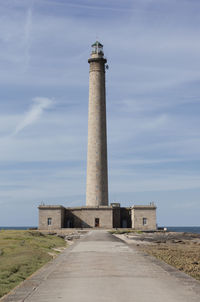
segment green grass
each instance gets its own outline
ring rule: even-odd
[[[66,246],[66,242],[61,238],[51,235],[44,235],[37,231],[1,230],[0,233],[0,298],[7,293],[25,279],[47,262],[53,258],[49,253],[56,253],[53,248]]]

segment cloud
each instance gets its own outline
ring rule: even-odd
[[[160,191],[187,190],[190,189],[200,189],[200,174],[194,175],[194,173],[188,173],[188,171],[182,171],[181,175],[173,170],[169,171],[164,170],[154,172],[153,169],[150,172],[146,170],[146,175],[138,170],[137,169],[137,173],[134,171],[129,171],[125,170],[120,170],[116,171],[121,177],[117,176],[116,177],[117,173],[113,173],[110,183],[110,187],[111,191],[117,193],[124,192],[128,193],[141,192],[149,191],[147,192],[155,191],[153,192]],[[123,188],[120,184],[122,180],[122,175],[124,179]]]
[[[90,47],[97,34],[104,45],[104,49],[110,68],[106,75],[107,79],[108,154],[109,172],[109,194],[118,200],[124,200],[124,205],[135,196],[148,202],[155,199],[155,194],[160,203],[166,199],[169,209],[175,199],[175,190],[179,189],[181,192],[177,199],[178,204],[182,202],[186,189],[193,193],[193,197],[188,193],[187,200],[198,200],[197,189],[200,183],[199,166],[200,141],[199,136],[200,63],[199,58],[200,45],[199,38],[199,5],[196,0],[150,0],[106,1],[88,0],[83,3],[79,1],[47,0],[8,0],[0,2],[0,63],[1,67],[0,84],[0,177],[2,202],[9,204],[20,223],[24,217],[24,206],[15,207],[22,199],[25,205],[35,205],[35,201],[59,202],[67,200],[81,204],[85,203],[86,154],[87,144],[88,66],[87,62],[90,52]],[[52,96],[56,100],[56,110],[48,110],[52,104],[52,100],[47,98],[34,98],[35,95]],[[6,223],[13,223],[9,209],[0,215],[7,217]],[[31,222],[36,207],[26,214]],[[27,99],[34,101],[27,111]],[[171,217],[171,210],[167,213],[163,216]],[[177,217],[183,221],[177,210]],[[15,135],[24,130],[23,135]]]
[[[172,158],[166,159],[168,158],[154,159],[130,159],[124,158],[126,159],[117,160],[113,160],[112,163],[113,164],[120,166],[131,165],[155,165],[159,164],[174,163],[179,163],[185,161],[187,160],[184,159],[176,158]],[[187,161],[191,161],[191,159],[186,159],[188,160]]]
[[[34,103],[28,112],[27,112],[22,120],[16,127],[13,134],[15,135],[17,134],[25,128],[30,125],[34,123],[40,118],[44,111],[45,110],[50,107],[53,103],[51,99],[42,97],[37,97],[33,99],[33,101]]]
[[[130,7],[129,6],[125,7],[120,6],[118,7],[116,6],[116,2],[114,3],[115,5],[113,6],[109,6],[107,2],[103,3],[101,2],[100,4],[102,5],[99,5],[99,1],[96,5],[93,1],[91,4],[92,5],[85,4],[73,3],[75,2],[70,3],[69,1],[63,2],[56,1],[50,0],[48,1],[48,5],[49,4],[55,5],[54,6],[54,7],[60,5],[58,6],[63,6],[70,7],[76,9],[94,10],[98,10],[109,11],[107,10],[113,11],[117,11],[121,12],[124,11],[128,12],[130,11]]]
[[[25,22],[24,33],[24,37],[25,55],[25,67],[24,69],[26,72],[29,66],[30,58],[31,36],[32,20],[32,8],[29,8],[27,12],[26,20]]]

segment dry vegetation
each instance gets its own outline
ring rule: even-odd
[[[147,253],[157,258],[166,262],[167,263],[188,274],[194,278],[198,280],[200,280],[200,243],[197,243],[188,241],[184,242],[171,243],[173,242],[159,243],[155,245],[151,245],[145,246],[144,245],[142,249]]]
[[[65,240],[56,236],[48,235],[44,235],[37,231],[23,231],[1,230],[0,233],[0,298],[7,293],[13,288],[50,260],[58,251],[53,249],[58,247],[62,247],[66,246]]]
[[[200,279],[200,234],[179,233],[171,232],[156,232],[150,233],[140,232],[126,232],[124,235],[124,232],[115,232],[118,237],[123,235],[123,239],[129,244],[132,244],[136,246],[141,250],[175,267],[181,271],[183,271],[199,281]]]

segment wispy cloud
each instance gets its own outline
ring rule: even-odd
[[[33,101],[34,103],[30,109],[24,116],[22,120],[16,127],[13,134],[17,134],[25,128],[30,125],[34,123],[40,118],[44,111],[45,110],[51,106],[52,106],[53,102],[51,99],[42,97],[37,97],[33,99]]]

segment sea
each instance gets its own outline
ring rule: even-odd
[[[159,228],[165,228],[168,230],[166,231],[175,232],[183,232],[192,233],[196,233],[200,234],[200,226],[193,226],[187,227],[181,226],[177,227],[171,226],[159,226]],[[14,226],[0,226],[0,230],[22,230],[35,229],[38,227],[36,226],[22,226],[18,227]]]
[[[183,226],[177,227],[170,226],[168,227],[167,225],[166,229],[167,227],[167,231],[174,232],[182,232],[191,233],[195,233],[200,234],[200,226],[196,226],[184,227],[185,226],[181,227]]]
[[[24,230],[33,229],[37,229],[37,226],[0,226],[0,230]]]

